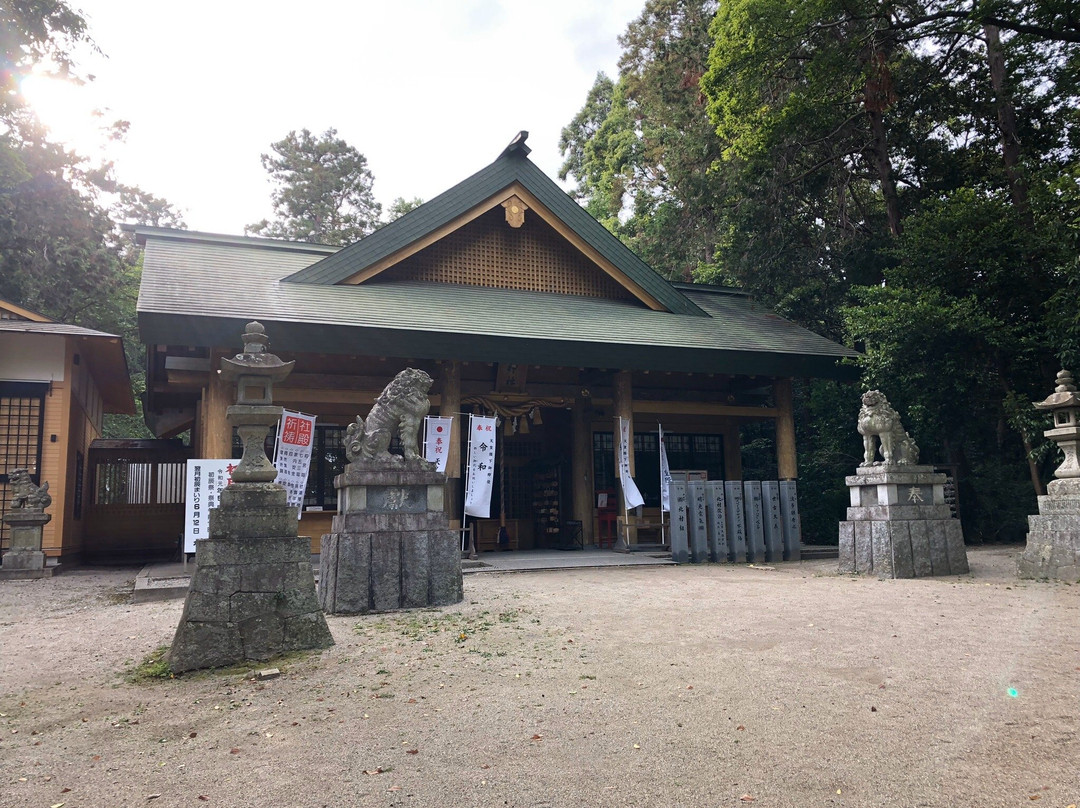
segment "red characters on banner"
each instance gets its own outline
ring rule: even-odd
[[[311,445],[312,434],[311,430],[312,424],[310,420],[298,418],[291,416],[286,416],[282,432],[282,443],[305,447]]]

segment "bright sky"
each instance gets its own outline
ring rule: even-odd
[[[88,19],[91,35],[107,59],[85,52],[78,65],[96,78],[84,86],[53,93],[28,84],[24,89],[56,136],[86,154],[92,151],[94,123],[122,118],[132,123],[125,143],[108,146],[119,179],[168,200],[182,210],[190,229],[239,234],[247,224],[271,215],[269,182],[258,157],[290,130],[307,128],[318,134],[330,127],[367,157],[377,199],[386,206],[397,196],[431,198],[493,161],[521,128],[530,131],[531,159],[554,179],[562,161],[557,145],[560,131],[581,107],[598,70],[614,76],[619,52],[617,38],[644,7],[644,0],[339,0],[257,0],[189,0],[181,4],[140,0],[72,0]],[[108,108],[103,119],[93,120],[94,108]]]

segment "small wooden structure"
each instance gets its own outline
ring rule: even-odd
[[[183,530],[186,462],[192,452],[178,440],[99,440],[90,445],[88,459],[89,488],[84,541],[84,560],[88,563],[128,563],[176,557],[178,553],[180,538]]]
[[[62,323],[8,301],[0,300],[0,518],[10,504],[9,473],[16,468],[27,468],[35,485],[47,479],[53,499],[52,520],[43,527],[43,549],[50,562],[78,562],[83,555],[88,493],[87,460],[90,444],[101,435],[104,412],[134,414],[136,409],[120,336]],[[9,541],[8,529],[0,519],[0,548],[7,549]]]

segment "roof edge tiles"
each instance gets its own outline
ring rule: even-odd
[[[556,217],[627,278],[671,313],[705,317],[709,315],[658,274],[571,198],[527,157],[527,148],[521,147],[505,151],[492,163],[433,199],[362,239],[283,279],[287,283],[330,285],[339,284],[468,213],[516,183],[524,187]]]
[[[168,240],[203,244],[207,243],[320,255],[331,255],[341,250],[340,246],[326,245],[310,242],[294,242],[277,239],[234,235],[161,227],[124,224],[121,229],[133,234],[138,245],[145,246],[148,237]]]

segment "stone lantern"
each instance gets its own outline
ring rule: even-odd
[[[222,359],[221,378],[237,384],[237,403],[227,408],[227,422],[236,428],[243,444],[242,459],[232,474],[233,481],[238,483],[255,482],[274,482],[278,472],[267,456],[265,450],[265,440],[268,428],[276,424],[281,416],[281,408],[273,405],[272,384],[281,381],[291,373],[296,362],[284,362],[277,356],[266,351],[268,340],[264,327],[256,321],[248,323],[242,337],[245,350],[231,359]]]
[[[1043,401],[1034,403],[1035,408],[1052,413],[1053,427],[1043,434],[1060,446],[1066,458],[1047,487],[1047,495],[1038,497],[1039,515],[1029,515],[1029,530],[1026,546],[1017,566],[1020,578],[1052,579],[1070,582],[1080,581],[1080,459],[1077,454],[1080,443],[1080,400],[1071,372],[1062,369],[1057,375],[1055,392]]]
[[[284,379],[295,365],[265,351],[268,339],[262,324],[249,322],[243,335],[244,352],[222,362],[221,377],[237,384],[237,403],[227,409],[227,422],[236,428],[243,442],[243,457],[232,473],[232,483],[221,491],[219,506],[209,513],[209,537],[196,542],[196,564],[182,614],[167,660],[173,672],[235,664],[247,660],[264,660],[289,651],[330,647],[334,643],[318,602],[310,560],[310,539],[298,536],[297,508],[287,505],[287,489],[274,482],[278,472],[266,456],[264,443],[268,428],[281,418],[281,408],[272,404],[272,383]]]
[[[1080,478],[1080,459],[1077,454],[1080,443],[1080,400],[1071,372],[1063,369],[1056,376],[1057,385],[1053,394],[1043,401],[1034,403],[1035,408],[1051,412],[1053,419],[1053,428],[1044,432],[1045,436],[1058,444],[1064,453],[1065,460],[1055,471],[1056,480],[1051,482],[1048,489],[1051,493],[1068,490],[1073,493],[1080,493],[1080,483],[1062,484],[1066,481],[1073,481]]]

